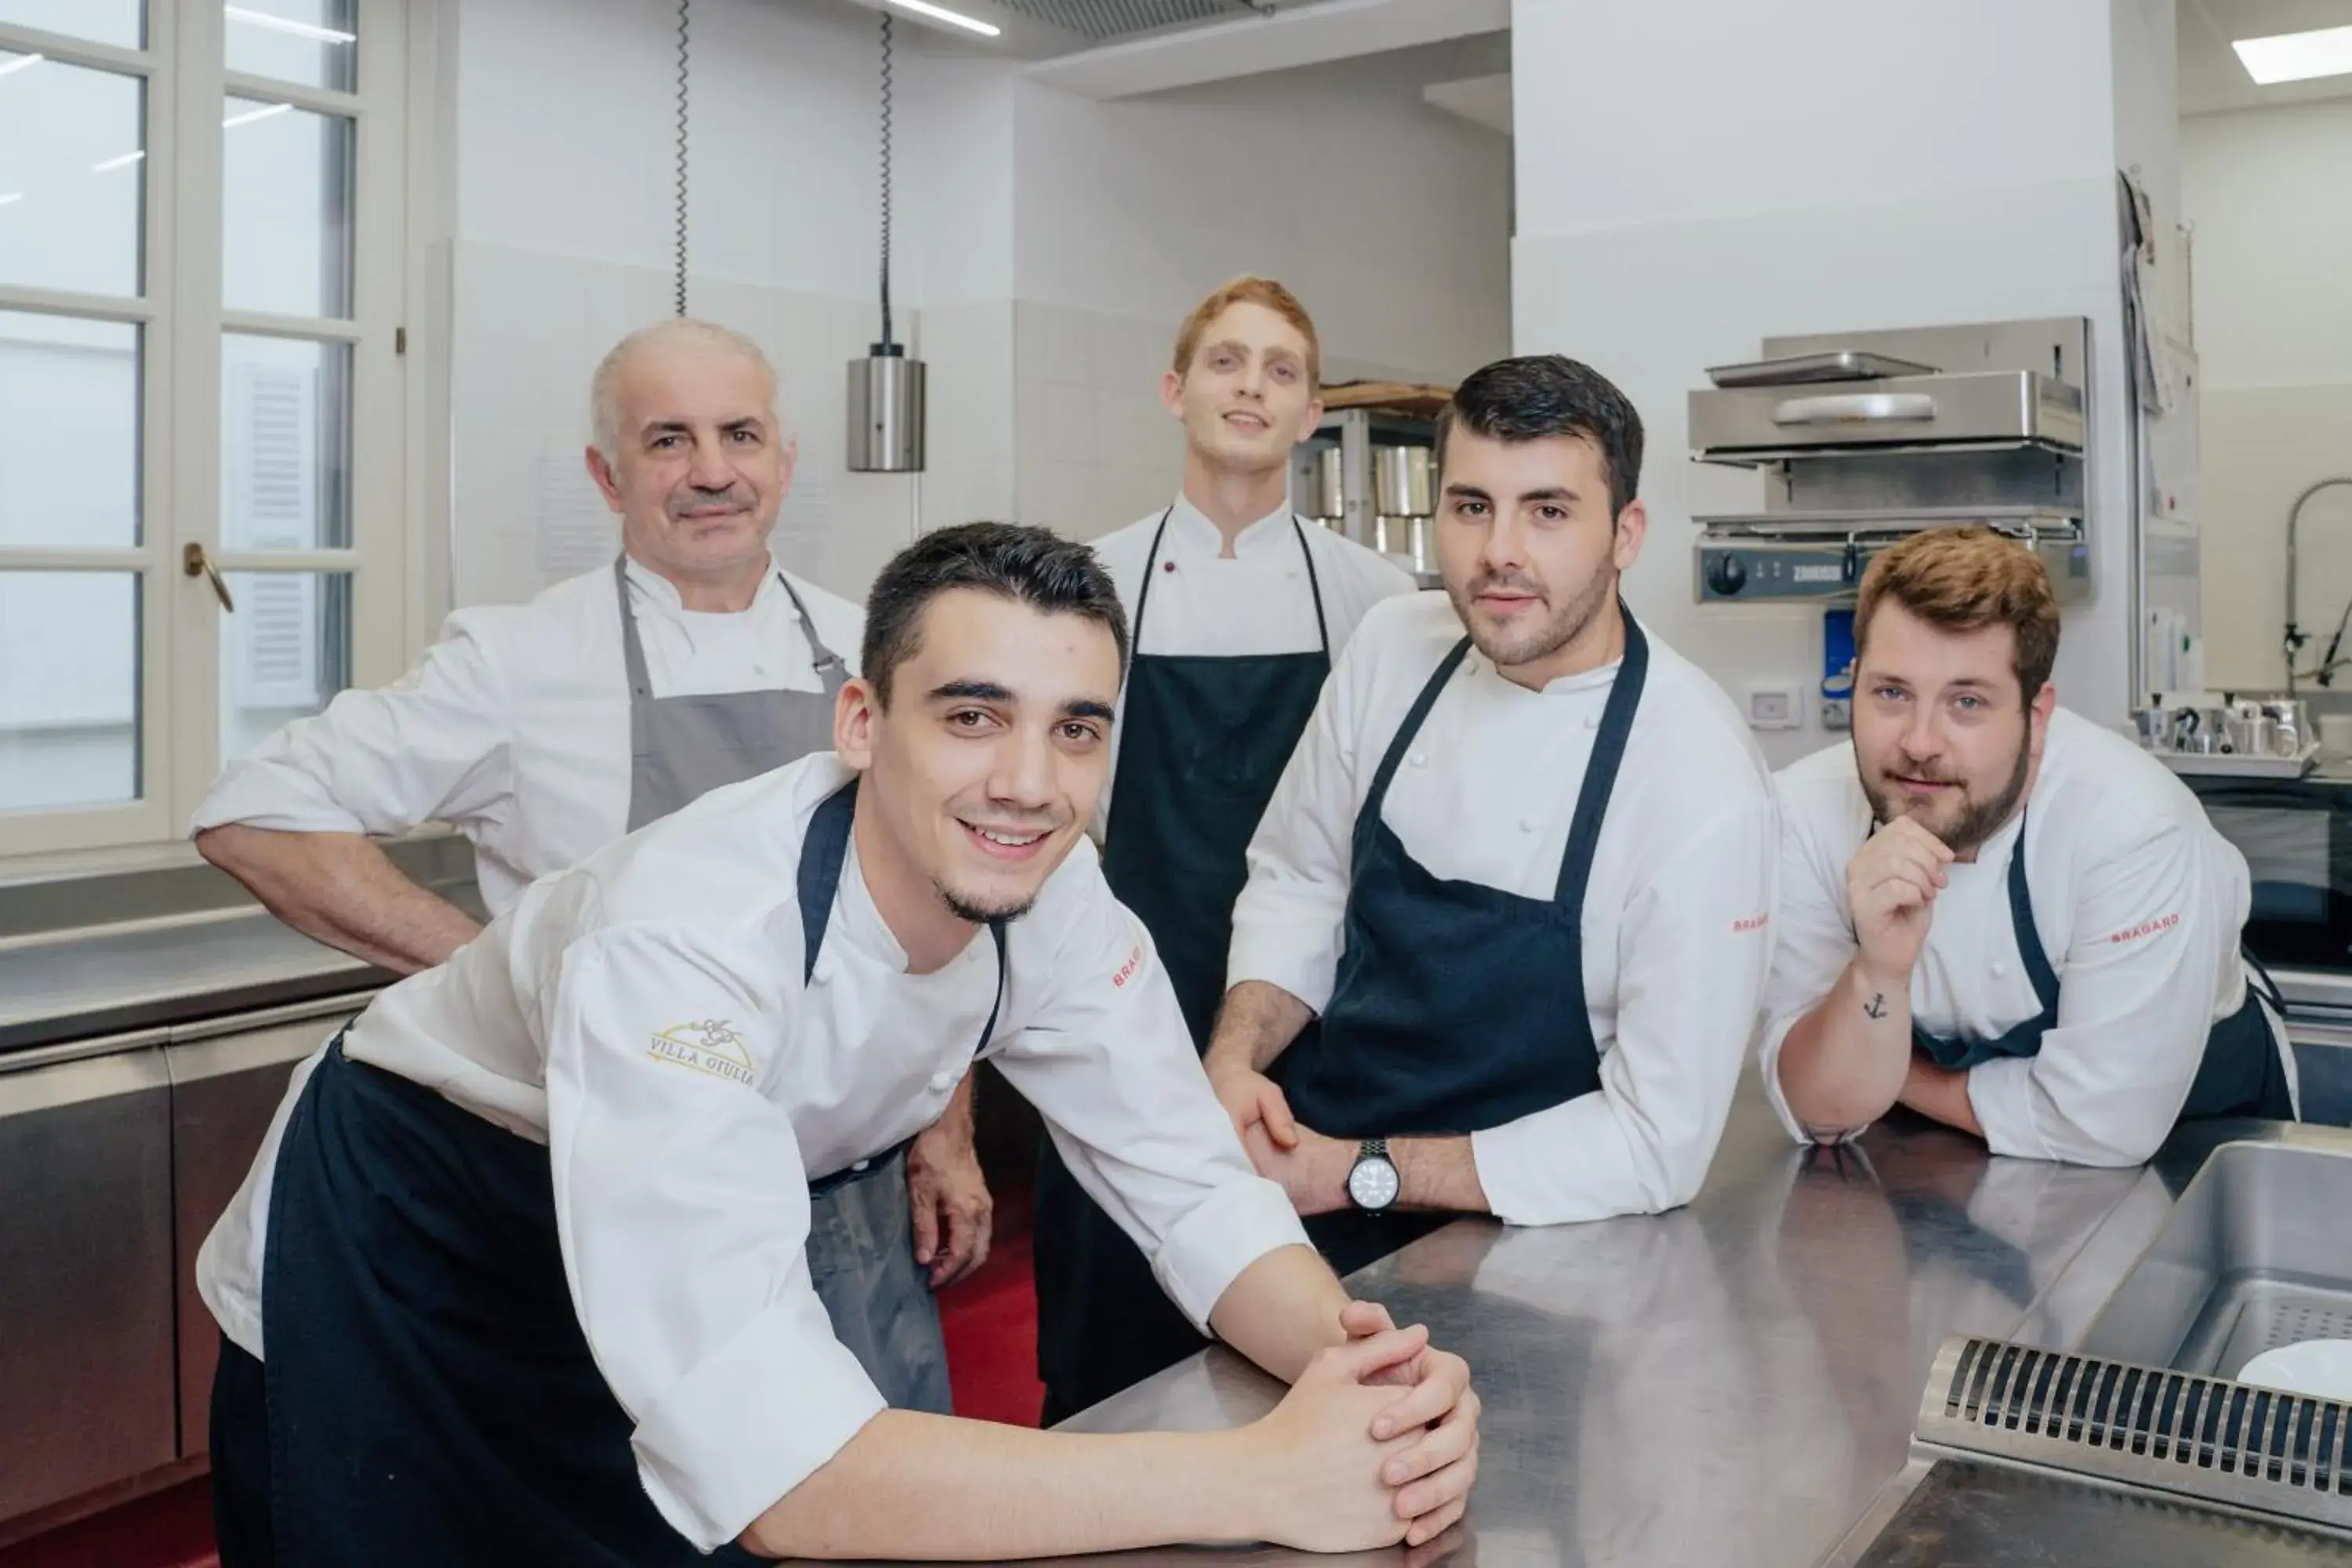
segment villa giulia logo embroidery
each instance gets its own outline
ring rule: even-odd
[[[657,1060],[688,1068],[729,1081],[751,1085],[754,1077],[747,1044],[732,1024],[724,1020],[704,1020],[674,1025],[653,1035],[648,1054]]]

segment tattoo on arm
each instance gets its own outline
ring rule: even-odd
[[[1863,1009],[1866,1016],[1874,1019],[1883,1018],[1886,1012],[1883,993],[1875,993],[1868,1002],[1864,1004]]]

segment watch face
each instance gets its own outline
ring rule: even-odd
[[[1397,1173],[1391,1161],[1374,1156],[1360,1157],[1351,1171],[1347,1184],[1350,1196],[1359,1207],[1368,1210],[1385,1209],[1396,1201],[1400,1185]]]

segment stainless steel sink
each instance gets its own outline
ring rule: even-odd
[[[2231,1142],[2216,1149],[2184,1191],[2158,1237],[2116,1287],[2078,1348],[2084,1354],[2233,1380],[2252,1357],[2269,1348],[2311,1339],[2352,1339],[2352,1149],[2305,1147],[2281,1142]]]

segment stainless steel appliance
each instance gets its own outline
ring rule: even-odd
[[[1698,601],[1849,602],[1872,555],[1924,529],[1976,522],[2010,535],[2041,556],[2062,599],[2082,599],[2091,584],[2085,543],[2088,322],[2081,317],[1961,326],[1765,339],[1759,361],[1710,369],[1711,387],[1689,394],[1689,439],[1696,461],[1760,469],[1768,479],[1761,510],[1699,515],[1693,588]]]

